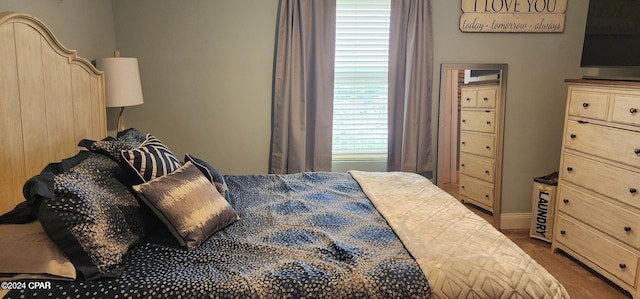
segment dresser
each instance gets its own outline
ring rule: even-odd
[[[496,169],[500,169],[495,161],[500,161],[501,150],[498,133],[501,132],[501,110],[499,98],[500,87],[496,84],[479,84],[461,87],[460,112],[460,130],[459,147],[460,151],[459,164],[459,193],[461,202],[469,203],[493,213],[498,194],[497,190]]]
[[[640,82],[631,82],[596,80],[568,80],[568,93],[556,204],[556,213],[552,244],[554,252],[559,249],[567,253],[640,299],[638,265],[640,256]]]

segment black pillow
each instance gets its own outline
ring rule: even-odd
[[[228,201],[230,200],[230,193],[227,185],[225,181],[223,176],[212,166],[210,164],[187,153],[184,158],[184,163],[190,162],[194,164],[205,176],[216,188],[219,193]]]
[[[42,172],[25,183],[23,191],[31,209],[36,214],[47,234],[65,254],[85,279],[96,279],[104,277],[118,277],[123,270],[122,262],[131,246],[138,242],[147,230],[145,221],[149,218],[129,189],[117,180],[114,175],[120,168],[117,163],[105,156],[99,154],[83,151],[65,162],[49,164]]]

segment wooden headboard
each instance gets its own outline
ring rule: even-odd
[[[0,12],[0,128],[3,132],[0,147],[0,214],[11,210],[15,205],[24,200],[22,187],[26,180],[40,172],[47,164],[76,154],[79,150],[77,146],[78,141],[84,138],[97,140],[106,137],[106,118],[103,74],[85,59],[76,56],[76,51],[65,48],[42,22],[31,16],[22,13]]]

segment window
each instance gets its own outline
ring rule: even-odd
[[[388,118],[387,114],[388,100],[388,60],[390,9],[390,0],[337,0],[335,67],[334,100],[332,148],[333,160],[386,160],[387,154]]]

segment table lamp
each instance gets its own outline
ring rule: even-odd
[[[123,119],[123,113],[125,107],[143,104],[143,97],[137,59],[129,57],[120,57],[116,50],[115,57],[103,58],[96,60],[96,67],[104,72],[105,87],[106,107],[120,107],[120,111],[118,119],[117,132],[124,130]]]

